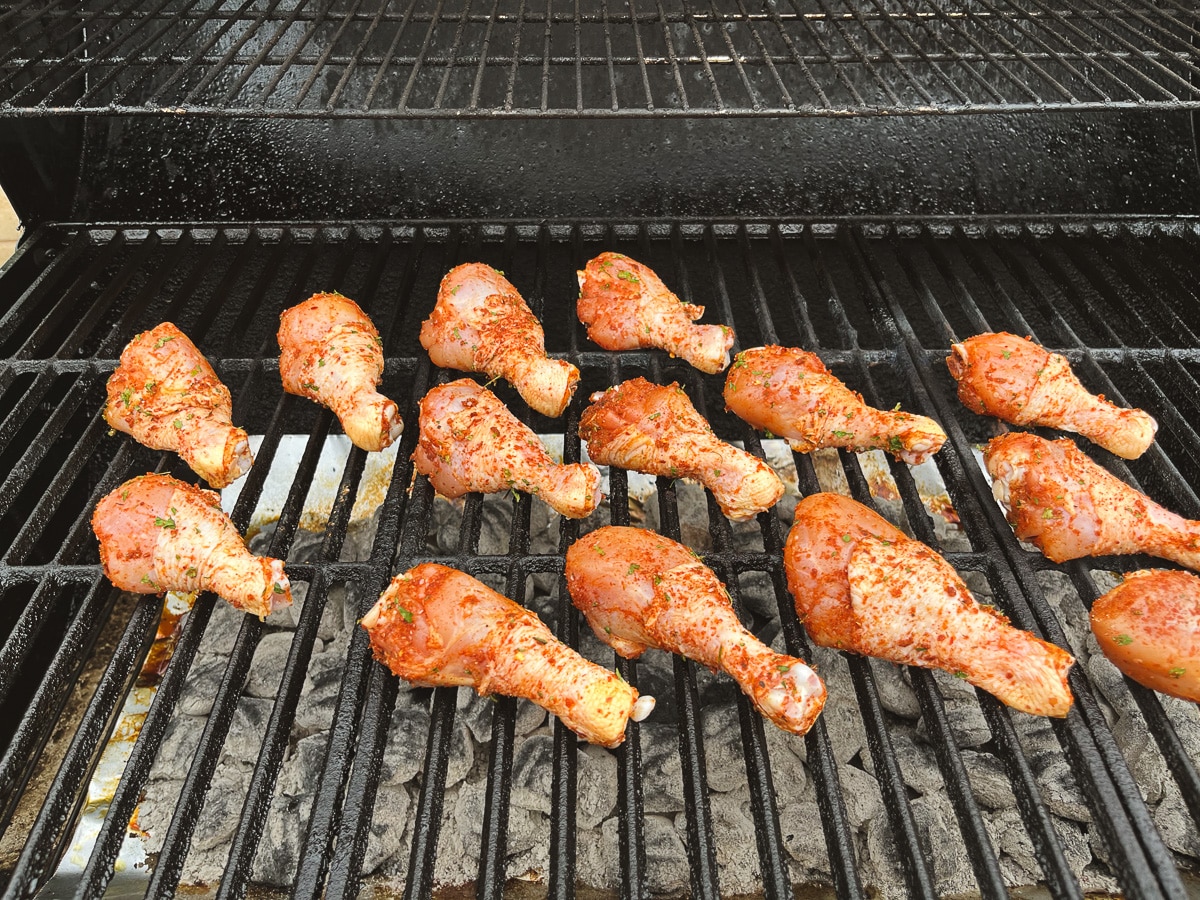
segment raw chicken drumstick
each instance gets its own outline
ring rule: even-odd
[[[725,671],[739,684],[761,714],[783,730],[803,735],[812,725],[826,701],[825,684],[803,660],[770,650],[740,623],[723,584],[687,547],[644,529],[612,526],[599,529],[577,540],[567,552],[565,572],[573,603],[582,611],[598,637],[625,658],[637,658],[649,647],[664,649],[695,660],[715,671]]]
[[[581,291],[577,304],[577,315],[588,328],[588,337],[603,348],[612,351],[654,347],[664,349],[710,375],[719,372],[729,366],[729,351],[735,339],[732,329],[724,325],[696,325],[692,323],[703,315],[705,307],[682,303],[648,267],[620,254],[605,252],[594,258],[577,274]]]
[[[718,439],[678,384],[661,387],[639,377],[592,396],[592,403],[581,416],[579,435],[587,444],[590,458],[599,464],[631,469],[653,475],[695,479],[711,490],[725,516],[735,520],[745,520],[772,507],[783,496],[784,484],[770,467],[752,455]]]
[[[108,380],[104,417],[111,426],[134,437],[140,443],[153,449],[177,452],[191,468],[214,488],[224,488],[242,476],[254,463],[246,431],[231,425],[231,394],[190,339],[173,324],[165,322],[134,337],[123,350],[119,364]]]
[[[1140,457],[1154,440],[1158,423],[1141,409],[1122,409],[1086,390],[1071,370],[1067,359],[1026,339],[1007,333],[986,333],[953,345],[947,363],[952,375],[959,383],[958,393],[961,401],[972,411],[985,413],[1017,425],[1039,425],[1079,433],[1117,455],[1130,460]]]
[[[1028,433],[1009,433],[993,439],[984,450],[984,461],[993,479],[993,494],[1004,508],[1018,538],[1033,542],[1051,561],[1061,562],[1086,556],[1143,553],[1165,558],[1194,569],[1200,569],[1200,521],[1189,520],[1170,512],[1093,462],[1068,438],[1050,441]]]
[[[252,555],[228,517],[222,512],[218,494],[191,486],[166,475],[149,474],[131,479],[100,500],[92,516],[92,526],[100,545],[100,556],[105,574],[118,589],[139,593],[159,594],[169,590],[187,592],[212,591],[238,608],[261,617],[293,602],[282,560]]]
[[[375,657],[397,675],[421,686],[472,686],[483,696],[496,693],[527,698],[560,718],[566,726],[586,740],[609,748],[622,743],[627,720],[642,721],[654,707],[654,698],[642,696],[616,674],[589,661],[558,640],[535,614],[460,571],[428,562],[396,577],[361,623],[368,632]]]
[[[787,440],[792,450],[803,453],[826,447],[838,447],[858,451],[873,449],[887,450],[906,463],[918,465],[941,447],[947,436],[933,419],[896,410],[886,412],[866,405],[863,398],[830,373],[817,355],[800,349],[767,346],[738,353],[727,376],[723,395],[728,409],[756,428],[765,429]]]
[[[532,409],[551,417],[561,416],[569,403],[580,377],[579,370],[569,362],[546,357],[543,328],[515,288],[498,270],[480,263],[468,263],[452,269],[442,280],[434,310],[421,326],[420,340],[435,365],[464,371],[485,373],[491,378],[503,378],[515,387]]]
[[[989,692],[1012,708],[1038,715],[1064,717],[1073,699],[1067,685],[1067,672],[1074,660],[1067,652],[1009,624],[1007,618],[994,609],[978,603],[952,567],[936,552],[907,536],[865,506],[838,494],[820,493],[801,499],[785,547],[785,570],[798,613],[809,635],[819,644],[909,665],[947,670]]]
[[[488,494],[512,489],[535,494],[567,518],[584,518],[592,513],[601,500],[600,472],[593,464],[556,464],[532,430],[517,419],[491,391],[466,378],[433,388],[420,402],[420,438],[413,457],[417,471],[428,476],[437,492],[452,499],[474,490]]]
[[[365,451],[380,451],[389,446],[402,432],[403,425],[396,403],[376,392],[384,367],[382,341],[373,323],[355,302],[337,293],[319,293],[282,313],[278,337],[281,350],[280,373],[285,391],[313,400],[331,409],[337,416],[351,442]]]
[[[1095,601],[1091,610],[1091,626],[1101,650],[1123,673],[1147,687],[1185,700],[1200,701],[1200,578],[1188,572],[1160,570],[1140,570],[1126,575],[1123,582]]]

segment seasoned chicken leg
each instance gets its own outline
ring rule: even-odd
[[[819,644],[910,665],[947,670],[989,692],[1009,706],[1032,714],[1065,717],[1073,701],[1066,680],[1073,658],[1063,650],[1011,625],[1001,613],[976,601],[952,567],[927,546],[909,538],[867,507],[841,495],[821,493],[801,499],[785,547],[785,570],[798,613],[812,639]]]
[[[884,411],[868,406],[859,395],[830,373],[817,355],[797,348],[767,346],[738,353],[727,375],[724,392],[727,408],[756,428],[765,429],[786,440],[795,452],[806,453],[829,446],[858,451],[880,448],[915,466],[940,449],[947,436],[933,419],[896,410]]]
[[[1093,462],[1069,438],[1050,441],[1028,433],[1009,433],[993,439],[984,450],[984,461],[993,479],[993,494],[1004,508],[1018,538],[1032,542],[1055,563],[1087,556],[1144,553],[1168,559],[1194,569],[1200,569],[1200,521],[1189,520],[1170,512]]]
[[[677,383],[665,388],[639,377],[591,396],[592,403],[582,415],[578,433],[587,444],[590,458],[600,464],[617,466],[659,476],[689,478],[702,482],[712,492],[724,514],[733,520],[745,520],[772,507],[783,496],[784,484],[770,467],[750,454],[718,439]]]
[[[600,472],[593,464],[556,464],[532,430],[519,421],[491,391],[466,378],[431,389],[420,402],[420,439],[413,457],[417,471],[428,476],[437,492],[452,499],[471,491],[493,493],[512,489],[535,494],[564,516],[580,519],[591,514],[601,500]]]
[[[1200,577],[1186,572],[1162,570],[1141,570],[1126,575],[1123,582],[1095,601],[1091,610],[1091,626],[1101,650],[1123,673],[1147,687],[1185,700],[1200,701]]]
[[[100,500],[92,516],[92,526],[100,545],[100,556],[105,574],[119,590],[144,593],[212,591],[239,609],[262,617],[293,602],[282,560],[252,556],[229,518],[222,512],[218,494],[192,486],[165,475],[149,474],[131,479]]]
[[[643,529],[611,526],[601,528],[577,540],[567,552],[565,571],[572,602],[582,611],[599,639],[627,658],[638,658],[649,646],[677,653],[732,676],[763,716],[785,731],[803,734],[810,728],[824,705],[826,694],[824,683],[801,659],[772,651],[742,625],[718,576],[683,545]]]
[[[366,451],[380,451],[389,446],[402,432],[403,424],[396,404],[375,390],[382,378],[384,363],[381,339],[373,323],[355,302],[337,293],[319,293],[282,313],[278,339],[281,350],[280,373],[285,391],[313,400],[331,409],[338,417],[346,434],[355,445]]]
[[[654,347],[664,349],[710,375],[729,366],[729,351],[735,339],[732,329],[724,325],[697,325],[691,324],[703,315],[704,307],[682,303],[648,267],[620,254],[605,252],[591,260],[583,270],[577,273],[581,291],[577,303],[577,315],[588,328],[588,337],[602,348],[613,351]]]
[[[191,468],[214,488],[223,488],[240,478],[254,463],[246,431],[231,425],[231,394],[190,339],[173,324],[166,322],[135,336],[123,350],[119,364],[108,380],[104,417],[111,426],[134,437],[140,443],[153,449],[177,452]]]
[[[578,369],[568,362],[546,357],[543,328],[515,288],[499,271],[481,263],[468,263],[452,269],[442,280],[434,310],[421,327],[420,340],[435,365],[471,372],[482,372],[493,378],[503,378],[513,385],[530,407],[547,416],[560,417],[569,403],[580,377]]]
[[[654,707],[653,697],[642,696],[616,674],[589,661],[555,638],[547,626],[534,614],[460,571],[428,562],[397,576],[360,623],[368,632],[375,657],[395,674],[421,686],[472,686],[483,696],[496,693],[527,698],[560,718],[566,726],[586,740],[609,748],[622,743],[627,720],[642,721]]]
[[[960,400],[971,410],[988,414],[1018,425],[1039,425],[1079,433],[1117,455],[1129,459],[1140,457],[1154,440],[1158,423],[1141,409],[1122,409],[1086,390],[1071,370],[1068,360],[1026,339],[1007,333],[986,333],[953,345],[947,363],[951,373],[958,382]]]

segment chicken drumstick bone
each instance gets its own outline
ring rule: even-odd
[[[428,476],[437,492],[452,499],[471,491],[494,493],[512,489],[535,494],[564,516],[578,518],[589,516],[601,500],[599,469],[589,464],[556,465],[532,430],[517,419],[492,392],[467,378],[433,388],[420,402],[420,439],[413,457],[417,470]]]
[[[138,442],[153,449],[177,452],[191,468],[214,488],[224,488],[246,473],[254,462],[246,431],[231,425],[231,394],[193,343],[173,323],[165,322],[134,337],[123,351],[118,365],[108,380],[104,417],[113,428],[132,435]]]
[[[559,417],[568,405],[580,377],[578,369],[569,362],[547,358],[543,328],[515,288],[499,271],[481,263],[468,263],[452,269],[442,280],[435,308],[421,327],[420,340],[435,365],[470,372],[482,372],[493,378],[503,378],[515,387],[530,407],[547,416]]]
[[[1011,707],[1038,715],[1065,717],[1073,701],[1065,678],[1073,659],[1067,652],[1011,625],[1001,613],[977,603],[953,568],[929,547],[908,537],[870,509],[847,497],[821,492],[801,499],[785,547],[785,570],[798,613],[809,635],[819,644],[905,664],[950,671],[989,692]]]
[[[616,674],[588,661],[557,639],[536,615],[461,571],[427,562],[396,578],[360,623],[368,631],[375,656],[395,674],[421,686],[472,686],[482,695],[497,693],[527,698],[558,716],[573,731],[589,741],[609,748],[622,743],[627,719],[643,720],[654,707],[653,697],[642,696]]]
[[[337,415],[347,436],[358,447],[367,451],[380,451],[389,446],[402,432],[403,424],[396,404],[375,390],[381,380],[384,367],[382,341],[373,323],[355,302],[337,293],[321,293],[282,313],[278,336],[281,351],[280,372],[285,391],[308,398],[329,408]]]
[[[1162,557],[1193,569],[1200,569],[1200,521],[1187,520],[1157,504],[1092,461],[1069,438],[1049,441],[1033,434],[1011,432],[993,439],[984,450],[984,461],[993,479],[993,494],[1003,506],[1018,538],[1033,542],[1051,561],[1061,562],[1086,556],[1141,553]]]
[[[696,325],[692,323],[703,315],[704,307],[682,303],[648,267],[620,254],[605,252],[593,259],[578,274],[580,293],[577,303],[577,315],[588,328],[588,337],[606,350],[615,351],[654,347],[664,349],[710,375],[719,372],[729,366],[729,351],[735,340],[732,329],[723,325]]]
[[[739,622],[729,597],[717,576],[683,545],[643,529],[609,526],[597,530],[576,541],[568,551],[565,572],[572,600],[589,621],[598,638],[626,658],[638,658],[649,646],[677,653],[732,676],[762,714],[783,730],[804,735],[825,705],[825,685],[801,659],[773,652]]]
[[[293,602],[282,560],[251,555],[229,518],[221,510],[219,496],[164,475],[150,474],[129,480],[99,501],[92,517],[92,526],[100,544],[100,555],[105,574],[119,589],[139,593],[161,593],[168,590],[191,592],[211,590],[238,608],[262,617]]]
[[[792,450],[805,454],[824,447],[839,447],[856,451],[880,448],[913,465],[920,465],[930,454],[938,452],[947,436],[933,419],[904,412],[878,410],[864,403],[863,398],[830,373],[818,356],[801,349],[768,346],[740,352],[727,375],[724,396],[727,408],[754,427],[765,429],[787,440]]]
[[[1123,409],[1087,391],[1072,372],[1067,359],[1028,340],[1008,333],[988,333],[975,336],[953,346],[947,363],[951,373],[959,383],[958,393],[961,400],[972,411],[985,413],[1017,425],[1040,425],[1079,433],[1119,456],[1129,459],[1140,457],[1154,440],[1158,424],[1149,414],[1139,409]]]
[[[725,515],[736,520],[747,519],[772,507],[783,494],[784,484],[768,465],[750,454],[718,439],[678,384],[665,387],[637,378],[592,396],[592,403],[580,418],[579,435],[587,444],[590,457],[597,462],[660,476],[696,479],[710,489]]]

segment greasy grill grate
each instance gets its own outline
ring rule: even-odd
[[[398,117],[813,115],[1010,111],[1014,109],[1200,108],[1200,29],[1194,8],[1177,0],[896,0],[844,6],[831,0],[627,0],[576,0],[572,7],[535,0],[441,0],[430,9],[413,2],[334,0],[312,5],[289,0],[158,0],[143,5],[117,0],[71,4],[58,0],[5,0],[0,5],[0,115],[179,112],[257,116]]]
[[[426,558],[434,493],[422,477],[409,494],[416,400],[438,377],[416,344],[416,325],[431,307],[438,278],[455,262],[480,258],[504,268],[546,324],[549,346],[580,364],[585,380],[563,423],[514,407],[541,433],[563,432],[567,459],[580,455],[575,429],[589,390],[639,374],[681,380],[720,433],[761,454],[760,438],[719,409],[719,382],[651,353],[604,354],[588,344],[573,316],[574,269],[604,246],[621,249],[650,263],[689,301],[708,304],[710,320],[732,323],[743,347],[774,341],[811,347],[870,401],[935,415],[951,436],[937,462],[971,547],[946,554],[959,571],[981,573],[1013,620],[1063,644],[1067,637],[1037,578],[1042,570],[1064,571],[1087,604],[1097,595],[1092,570],[1129,571],[1145,560],[1096,560],[1056,567],[1014,541],[970,452],[994,427],[961,409],[941,360],[951,340],[988,328],[1025,332],[1068,354],[1091,387],[1153,410],[1162,425],[1159,442],[1141,461],[1104,462],[1181,513],[1198,518],[1196,410],[1200,306],[1189,270],[1200,235],[1191,221],[800,224],[289,226],[86,229],[47,226],[30,235],[0,280],[0,500],[0,590],[4,598],[0,704],[15,728],[0,749],[0,825],[7,828],[71,685],[117,597],[99,572],[87,518],[96,499],[131,475],[159,465],[185,476],[175,460],[108,433],[98,414],[104,381],[122,344],[137,330],[173,318],[210,357],[235,396],[235,420],[266,436],[232,516],[246,528],[284,433],[309,435],[268,552],[286,557],[332,416],[279,391],[274,333],[277,312],[317,289],[336,287],[359,299],[380,327],[389,354],[384,389],[402,404],[408,424],[368,560],[338,562],[366,456],[352,449],[317,560],[288,566],[291,578],[310,586],[231,847],[220,895],[242,896],[260,840],[322,611],[331,586],[352,582],[368,605],[394,573]],[[356,895],[397,681],[368,658],[366,634],[357,628],[344,670],[294,891],[305,897]],[[1130,897],[1184,896],[1184,886],[1084,671],[1072,673],[1077,708],[1054,728],[1124,889]],[[9,895],[28,895],[51,874],[86,791],[90,772],[158,624],[161,603],[138,601],[44,798],[6,887]],[[214,606],[206,594],[189,615],[78,889],[91,897],[102,892]],[[148,888],[151,893],[175,890],[263,625],[244,618]],[[935,876],[914,814],[871,665],[852,657],[850,673],[909,895],[935,896]],[[978,889],[986,897],[1008,894],[936,676],[913,669],[912,681]],[[695,664],[674,661],[692,895],[716,898],[720,891]],[[1021,719],[982,693],[979,702],[1049,888],[1058,896],[1082,895],[1019,735]],[[565,522],[556,554],[530,554],[530,497],[517,500],[506,555],[478,555],[482,499],[466,502],[456,550],[438,561],[503,578],[508,595],[524,601],[530,574],[558,573],[580,523]],[[434,691],[405,897],[427,897],[434,875],[456,694]],[[765,896],[792,896],[776,806],[793,786],[773,782],[763,722],[739,700],[740,729]],[[495,706],[479,857],[478,897],[500,897],[508,875],[505,862],[517,703],[504,699]],[[822,719],[805,740],[835,887],[842,897],[866,897],[839,771]],[[710,498],[711,564],[739,599],[738,575],[769,572],[789,650],[812,658],[783,583],[780,557],[786,528],[774,514],[759,517],[761,550],[738,550]],[[574,896],[577,769],[574,737],[555,724],[549,896]],[[648,896],[638,725],[617,753],[619,850],[623,897]],[[1200,783],[1193,758],[1157,695],[1129,684],[1137,706],[1195,821],[1200,823]],[[938,548],[933,525],[907,466],[890,464],[913,534]],[[679,538],[676,486],[663,478],[658,489],[662,532]],[[580,626],[560,586],[555,626],[560,637],[577,643]],[[841,454],[851,493],[869,503],[872,494],[857,458]],[[614,471],[611,521],[629,522],[626,476]],[[820,489],[810,459],[796,458],[801,494]],[[636,683],[638,665],[620,661],[622,675]]]

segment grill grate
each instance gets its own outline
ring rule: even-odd
[[[56,0],[5,0],[0,5],[0,115],[174,113],[298,117],[760,116],[963,113],[1014,110],[1200,107],[1200,29],[1195,10],[1176,0],[898,0],[840,4],[823,0],[627,0],[576,0],[572,7],[526,0],[441,0],[432,8],[380,0],[333,0],[315,5],[286,0],[159,0],[150,4],[97,0],[79,6]]]
[[[170,317],[194,338],[235,394],[235,420],[266,436],[232,514],[240,529],[249,525],[284,434],[308,435],[268,552],[286,557],[333,417],[279,391],[273,341],[276,313],[319,288],[336,287],[359,299],[380,326],[389,354],[384,386],[415,424],[415,401],[439,378],[414,338],[442,273],[458,261],[482,258],[506,270],[546,323],[549,347],[579,364],[585,380],[563,424],[514,405],[540,433],[565,432],[565,458],[578,460],[577,419],[590,390],[639,374],[681,381],[719,432],[763,454],[760,438],[719,409],[720,381],[645,352],[610,354],[591,349],[573,315],[573,270],[602,247],[617,247],[650,263],[687,299],[734,326],[744,347],[775,341],[809,347],[876,405],[902,404],[941,420],[950,437],[937,462],[970,548],[943,547],[909,468],[889,464],[911,530],[965,573],[977,573],[1015,622],[1069,645],[1059,614],[1047,600],[1043,573],[1064,573],[1086,606],[1099,594],[1093,572],[1130,570],[1147,561],[1098,559],[1057,567],[1012,539],[971,450],[997,427],[962,410],[941,360],[951,341],[986,328],[1025,332],[1067,354],[1092,388],[1153,410],[1162,424],[1159,441],[1143,459],[1126,463],[1096,451],[1106,465],[1187,516],[1200,517],[1196,484],[1200,447],[1195,431],[1200,305],[1188,273],[1200,235],[1195,222],[1176,220],[548,225],[504,224],[101,228],[43,227],[26,240],[0,279],[0,458],[3,462],[0,590],[6,600],[0,654],[0,704],[16,727],[0,749],[0,822],[20,854],[9,862],[8,896],[29,895],[49,877],[72,832],[93,768],[159,624],[160,601],[139,600],[44,796],[28,838],[15,834],[14,810],[36,792],[27,785],[69,692],[118,596],[100,575],[87,518],[96,499],[131,475],[158,466],[186,476],[175,460],[108,433],[99,415],[103,382],[124,342],[136,331]],[[479,553],[484,500],[467,499],[454,552],[430,557],[433,491],[424,477],[408,492],[416,428],[404,433],[368,559],[341,562],[351,509],[363,485],[365,454],[351,449],[317,558],[288,569],[308,590],[231,844],[220,896],[244,895],[267,820],[322,613],[331,588],[353,584],[363,612],[394,572],[429,558],[502,580],[508,596],[526,602],[530,575],[556,575],[581,523],[562,522],[556,554],[530,551],[531,498],[516,499],[506,553]],[[355,628],[309,816],[295,894],[354,896],[358,891],[398,684],[370,659],[365,632]],[[1183,879],[1107,720],[1093,670],[1077,666],[1070,678],[1077,708],[1054,729],[1122,889],[1135,897],[1184,896]],[[873,663],[851,657],[849,674],[908,895],[936,897],[940,885]],[[91,897],[102,892],[215,608],[206,594],[189,615],[77,890]],[[912,669],[911,681],[977,889],[984,897],[1007,897],[998,851],[977,795],[979,773],[960,747],[958,715],[935,674]],[[176,890],[264,624],[243,619],[147,890],[153,894]],[[980,693],[977,700],[1046,882],[1056,897],[1082,896],[1079,865],[1070,859],[1023,736],[1027,720]],[[673,671],[692,896],[718,897],[721,885],[696,667],[677,658]],[[742,546],[708,497],[712,549],[703,557],[727,583],[747,622],[765,625],[744,608],[743,576],[764,571],[772,583],[788,651],[813,658],[784,586],[780,559],[787,526],[771,513],[759,518],[755,549]],[[404,896],[428,897],[434,878],[448,766],[454,761],[455,690],[434,690]],[[742,697],[737,712],[764,894],[791,897],[788,851],[777,813],[795,786],[775,781],[764,724]],[[830,875],[840,897],[865,897],[863,858],[847,806],[847,763],[836,758],[824,717],[803,742],[821,813]],[[504,699],[494,706],[476,889],[478,897],[502,897],[510,873],[505,866],[519,704]],[[575,896],[578,765],[574,736],[554,723],[548,895]],[[1196,709],[1126,683],[1141,716],[1133,725],[1152,738],[1184,801],[1194,840],[1200,809],[1196,755],[1177,723],[1196,720]],[[640,727],[633,724],[617,753],[621,896],[649,896]],[[671,538],[681,534],[677,486],[665,478],[658,483],[659,528]],[[581,631],[560,579],[553,624],[561,638],[578,645]],[[851,494],[868,503],[876,492],[854,454],[839,455]],[[627,525],[630,515],[626,475],[611,475],[611,522]],[[821,488],[810,458],[796,458],[801,494]],[[639,663],[617,662],[625,679],[637,684]]]

